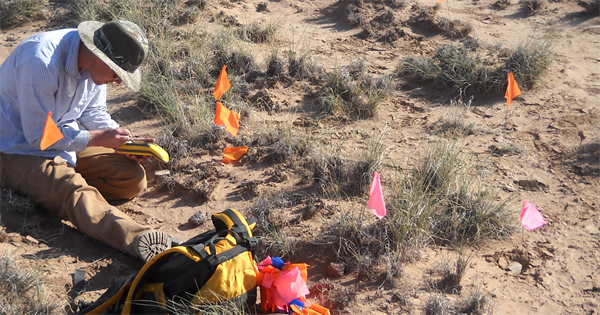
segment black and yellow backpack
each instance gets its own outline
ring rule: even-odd
[[[246,220],[237,210],[230,209],[212,215],[211,219],[215,228],[190,239],[178,246],[173,247],[154,257],[143,266],[140,271],[113,284],[99,299],[75,314],[169,314],[172,309],[179,308],[183,305],[200,305],[210,303],[221,303],[225,301],[252,306],[256,301],[256,278],[258,270],[254,255],[254,248],[258,243],[251,233],[257,223],[255,219]]]

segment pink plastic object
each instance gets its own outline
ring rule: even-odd
[[[532,204],[526,201],[523,201],[523,208],[520,217],[521,222],[524,227],[529,231],[534,230],[546,224],[542,215],[536,207]]]
[[[369,194],[370,196],[367,206],[380,220],[386,215],[386,209],[380,182],[380,176],[378,172],[374,172],[374,174]]]

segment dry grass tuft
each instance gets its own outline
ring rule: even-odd
[[[453,139],[459,138],[475,134],[474,123],[467,123],[465,118],[470,109],[472,98],[465,104],[461,99],[450,101],[450,105],[445,113],[440,117],[438,121],[434,122],[429,129],[430,133],[443,136],[444,138]]]
[[[11,315],[33,314],[44,315],[56,314],[62,311],[68,304],[65,298],[51,297],[46,286],[43,282],[43,271],[35,266],[31,266],[26,269],[21,268],[18,262],[16,255],[10,251],[6,251],[0,258],[0,310],[2,314]]]
[[[477,43],[472,41],[464,41],[461,46],[444,45],[439,48],[433,58],[429,58],[410,56],[405,57],[398,65],[396,72],[397,76],[406,76],[419,82],[424,83],[432,82],[450,87],[461,95],[468,95],[483,94],[493,91],[500,94],[505,93],[507,73],[512,72],[521,87],[530,88],[544,76],[553,60],[552,55],[552,42],[550,38],[535,39],[531,38],[520,44],[513,50],[507,53],[498,47],[490,48],[486,54],[480,54]]]
[[[320,93],[319,100],[321,107],[321,113],[343,118],[350,116],[349,118],[367,119],[374,116],[378,105],[386,97],[389,92],[389,78],[383,77],[376,79],[371,75],[367,71],[364,61],[360,60],[353,64],[334,69],[327,77],[327,83]]]

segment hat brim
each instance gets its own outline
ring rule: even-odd
[[[89,50],[111,68],[126,86],[133,91],[137,93],[140,89],[141,81],[141,74],[140,69],[138,69],[132,73],[124,70],[116,64],[95,46],[93,38],[95,31],[104,25],[104,23],[96,21],[86,21],[80,23],[78,26],[78,32],[81,40]]]

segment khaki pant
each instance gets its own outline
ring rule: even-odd
[[[139,163],[130,160],[124,155],[116,154],[114,150],[102,147],[89,147],[84,151],[78,153],[78,164],[75,168],[65,163],[55,163],[52,159],[36,156],[4,154],[0,152],[0,180],[3,186],[26,196],[49,211],[56,214],[62,219],[70,221],[82,232],[126,253],[136,256],[133,244],[134,237],[150,229],[139,224],[127,215],[108,203],[107,200],[131,199],[147,186],[144,168]]]

